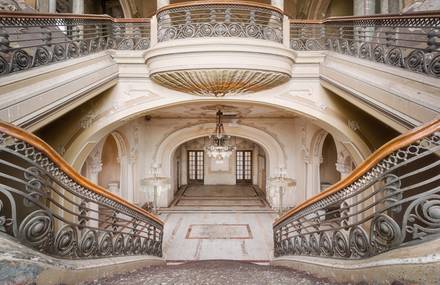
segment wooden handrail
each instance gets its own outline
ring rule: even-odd
[[[23,12],[14,12],[2,11],[0,13],[0,17],[9,18],[22,18],[45,19],[73,19],[96,20],[106,20],[118,23],[139,23],[146,22],[150,21],[150,18],[114,18],[108,15],[86,14],[59,13],[45,13]]]
[[[406,14],[385,14],[387,15],[381,14],[361,16],[341,16],[329,17],[321,20],[299,19],[289,19],[290,23],[295,24],[293,23],[304,24],[320,24],[342,22],[347,22],[359,20],[379,20],[402,19],[412,19],[416,18],[425,17],[440,18],[440,11],[423,11],[421,12],[414,12]]]
[[[281,14],[285,13],[280,9],[274,6],[266,4],[248,1],[243,1],[221,0],[206,0],[204,1],[196,1],[177,3],[165,6],[157,10],[156,14],[158,14],[166,10],[173,9],[173,8],[190,7],[206,5],[223,5],[227,4],[236,5],[247,6],[252,7],[263,8],[275,11]]]
[[[349,186],[390,154],[412,143],[437,131],[440,131],[440,117],[430,122],[417,128],[412,129],[406,133],[401,135],[390,141],[377,150],[372,154],[362,163],[347,177],[334,184],[324,191],[309,199],[285,213],[274,222],[272,226],[276,226],[288,219],[290,217],[307,207],[318,201],[323,199]]]
[[[124,199],[112,193],[100,186],[95,184],[86,178],[82,176],[71,166],[50,146],[45,142],[36,136],[22,129],[8,123],[0,121],[0,131],[25,142],[31,145],[36,149],[40,151],[45,155],[73,180],[80,185],[104,197],[123,205],[132,210],[142,215],[146,216],[163,226],[164,224],[157,216],[137,206],[130,203]]]

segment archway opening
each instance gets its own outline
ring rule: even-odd
[[[250,207],[258,209],[266,208],[268,205],[265,199],[266,179],[266,173],[268,158],[266,151],[257,143],[248,139],[236,136],[231,136],[231,142],[235,148],[230,157],[220,160],[209,156],[205,150],[208,140],[207,135],[184,142],[175,149],[169,168],[173,184],[175,198],[171,206],[173,208],[186,208],[193,207],[197,208],[220,207],[224,208],[235,207]]]
[[[335,142],[332,136],[329,133],[326,137],[322,146],[322,162],[320,165],[320,190],[323,191],[327,188],[341,179],[341,176],[336,167],[337,163],[337,150]]]

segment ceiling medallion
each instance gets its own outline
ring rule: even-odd
[[[280,72],[259,70],[237,69],[199,69],[197,70],[185,70],[161,72],[155,73],[151,75],[152,80],[165,87],[182,92],[200,96],[211,97],[221,97],[233,95],[237,95],[256,92],[272,88],[287,82],[290,78],[290,75]]]
[[[224,161],[225,159],[229,158],[235,149],[235,146],[231,146],[231,137],[225,133],[223,122],[222,120],[223,114],[221,110],[218,110],[216,116],[217,121],[215,131],[212,135],[209,136],[209,140],[208,145],[204,148],[208,156],[209,157],[220,163]]]

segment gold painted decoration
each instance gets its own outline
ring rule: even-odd
[[[158,84],[171,89],[200,96],[208,96],[219,97],[251,93],[269,89],[278,86],[287,82],[291,78],[288,74],[277,72],[260,70],[232,69],[203,69],[201,70],[186,70],[163,72],[152,74],[151,79]]]

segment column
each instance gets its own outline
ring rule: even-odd
[[[38,0],[37,4],[37,8],[39,12],[46,13],[56,13],[56,0]]]
[[[271,0],[271,5],[274,6],[279,9],[283,11],[284,11],[284,0]]]
[[[48,11],[50,13],[56,13],[56,0],[49,0]]]
[[[380,3],[380,13],[383,14],[389,14],[389,0],[381,0]]]
[[[98,184],[99,174],[102,170],[102,163],[100,157],[93,156],[88,159],[87,164],[87,176],[89,180],[95,184]],[[99,208],[98,204],[89,202],[87,205],[88,208],[98,211],[100,209]],[[88,217],[96,219],[100,218],[98,212],[88,212]],[[99,225],[98,221],[92,220],[88,222],[88,225],[94,227],[98,227]]]
[[[157,9],[159,9],[170,4],[170,0],[157,0]]]
[[[134,192],[136,177],[136,168],[137,156],[138,152],[134,147],[130,152],[128,159],[127,180],[127,182],[126,197],[123,198],[127,199],[130,203],[134,201]],[[124,195],[124,193],[121,194]]]
[[[49,12],[49,4],[48,0],[39,0],[37,1],[37,5],[36,9],[40,12],[45,13]]]
[[[353,10],[355,16],[360,16],[371,15],[375,14],[375,0],[354,0],[354,6],[353,4],[354,10],[354,12]]]
[[[402,4],[401,0],[381,0],[380,5],[381,10],[381,14],[396,14],[400,13],[401,8]]]
[[[401,12],[402,6],[402,1],[400,0],[388,0],[388,12],[391,14],[397,14]]]
[[[72,13],[75,14],[84,14],[84,0],[73,0],[72,7]]]

